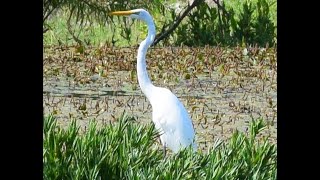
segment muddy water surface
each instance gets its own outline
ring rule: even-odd
[[[276,133],[277,127],[277,66],[275,49],[250,48],[246,51],[239,47],[231,49],[215,47],[195,48],[188,48],[164,48],[150,49],[147,56],[148,71],[153,83],[158,86],[166,87],[173,91],[186,107],[192,118],[197,135],[197,141],[204,150],[208,145],[212,144],[214,139],[226,139],[237,129],[244,132],[248,130],[248,124],[251,119],[261,117],[266,121],[267,125],[261,136],[269,137],[270,141],[276,143],[277,137]],[[136,48],[92,48],[82,51],[75,47],[51,47],[44,50],[43,104],[45,113],[54,113],[62,126],[68,125],[71,118],[76,118],[81,126],[85,129],[90,119],[94,119],[100,124],[116,121],[117,117],[124,111],[136,118],[138,123],[151,123],[151,106],[139,88],[136,76]]]

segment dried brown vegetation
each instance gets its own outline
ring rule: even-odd
[[[224,139],[229,137],[235,129],[246,131],[251,117],[262,117],[268,124],[268,128],[264,131],[263,136],[269,136],[271,141],[276,142],[277,116],[277,65],[276,48],[262,48],[252,47],[247,49],[242,47],[228,48],[217,47],[187,48],[168,47],[166,48],[150,48],[147,57],[147,67],[150,77],[155,85],[171,89],[181,100],[189,112],[196,130],[198,143],[204,148],[216,138]],[[111,122],[121,115],[124,110],[136,117],[140,123],[151,123],[151,106],[140,90],[136,76],[136,48],[114,48],[104,47],[96,48],[70,47],[46,47],[44,51],[43,70],[44,109],[45,113],[53,112],[62,124],[69,123],[69,118],[76,118],[85,130],[88,120],[95,118],[100,123]]]

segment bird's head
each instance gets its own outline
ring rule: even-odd
[[[147,11],[143,9],[133,9],[135,10],[121,11],[117,11],[109,13],[111,15],[118,15],[127,16],[133,19],[137,19],[142,20],[148,22],[152,21],[152,18],[148,11]]]

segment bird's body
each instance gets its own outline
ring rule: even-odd
[[[151,98],[149,100],[152,106],[152,119],[154,123],[156,128],[160,130],[161,135],[160,137],[162,144],[170,149],[174,152],[179,152],[180,146],[185,147],[193,143],[193,148],[196,149],[195,143],[193,142],[194,138],[194,131],[192,123],[190,118],[186,110],[183,105],[173,93],[169,89],[158,87],[154,87],[154,96]],[[158,95],[161,94],[161,96]]]
[[[146,68],[146,60],[145,58],[147,50],[152,43],[155,37],[155,26],[151,16],[148,12],[142,9],[135,9],[137,10],[125,11],[119,11],[111,13],[113,15],[128,15],[133,18],[142,20],[147,23],[148,27],[148,35],[146,39],[141,42],[138,50],[137,61],[137,73],[139,85],[142,91],[146,96],[152,106],[152,120],[155,125],[156,129],[160,130],[160,140],[164,147],[168,147],[170,149],[175,153],[179,151],[182,148],[184,148],[190,145],[196,150],[197,146],[195,142],[195,135],[191,119],[182,103],[179,100],[169,89],[154,86],[149,79],[148,74]]]

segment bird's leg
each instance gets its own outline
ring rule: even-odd
[[[166,157],[166,145],[163,145],[164,157]]]

